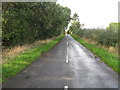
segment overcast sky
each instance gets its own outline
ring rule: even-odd
[[[86,29],[87,28],[96,28],[100,27],[107,28],[105,27],[109,25],[109,23],[114,22],[118,22],[118,3],[120,0],[59,0],[56,2],[63,6],[66,6],[71,9],[72,13],[71,15],[73,16],[74,13],[77,13],[79,16],[81,25],[83,22],[84,24]]]

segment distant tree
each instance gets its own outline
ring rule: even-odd
[[[72,16],[73,23],[75,21],[79,21],[79,17],[77,13],[74,13],[73,18]]]
[[[69,28],[69,30],[75,34],[76,33],[80,30],[80,22],[78,21],[74,21]]]
[[[69,31],[73,33],[74,34],[80,31],[81,27],[81,25],[79,21],[79,17],[78,14],[75,13],[72,18],[71,21],[72,19],[71,23],[71,26],[69,27]]]
[[[112,22],[112,24],[111,22],[107,28],[107,30],[119,31],[118,30],[118,24],[120,23],[116,23]]]

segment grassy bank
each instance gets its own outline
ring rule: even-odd
[[[61,40],[64,36],[61,36],[53,40],[48,43],[44,43],[36,46],[24,51],[24,52],[19,55],[18,55],[10,60],[9,62],[3,64],[2,67],[2,81],[3,83],[9,78],[13,76],[18,75],[16,74],[23,70],[26,66],[30,65],[33,61],[37,60],[42,53],[43,52],[47,52],[49,50]]]
[[[73,35],[72,36],[72,37],[84,46],[91,51],[96,55],[101,58],[104,62],[105,63],[115,71],[120,74],[120,69],[118,69],[118,63],[120,63],[119,59],[118,61],[118,56],[116,55],[114,55],[110,53],[106,50],[94,44],[90,44],[84,41],[78,37]]]

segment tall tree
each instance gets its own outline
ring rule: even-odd
[[[61,5],[54,3],[56,2],[37,2],[33,3],[27,2],[26,3],[20,2],[4,2],[6,3],[2,3],[2,32],[3,36],[2,38],[3,42],[3,46],[7,47],[10,46],[20,45],[28,43],[31,43],[36,40],[49,38],[60,35],[60,34],[64,33],[64,30],[67,26],[70,20],[70,16],[71,12],[69,8],[60,6]]]

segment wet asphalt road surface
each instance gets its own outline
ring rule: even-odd
[[[111,69],[102,62],[101,61],[99,58],[97,58],[92,54],[85,48],[71,37],[70,35],[66,35],[57,45],[33,63],[26,68],[20,73],[16,76],[10,79],[4,84],[3,83],[3,88],[62,88],[66,87],[71,88],[118,88],[118,75]]]

